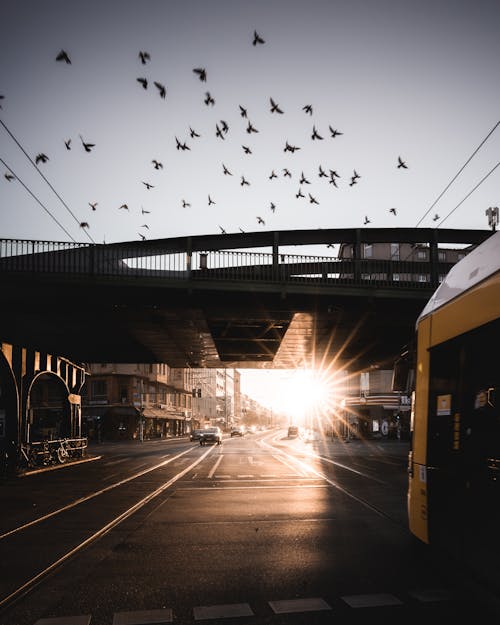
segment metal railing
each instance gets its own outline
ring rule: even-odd
[[[279,284],[301,284],[381,286],[398,288],[405,287],[428,289],[436,286],[454,263],[405,260],[340,259],[335,257],[300,255],[231,250],[189,251],[170,251],[160,245],[144,248],[139,245],[99,245],[0,239],[0,273],[58,273],[94,277],[130,277],[134,278],[191,281],[218,281],[263,282]]]

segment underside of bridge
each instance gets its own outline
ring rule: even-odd
[[[173,367],[291,368],[327,364],[336,359],[364,368],[393,362],[403,346],[413,339],[415,321],[429,294],[406,295],[399,293],[340,291],[328,293],[227,292],[206,290],[193,292],[185,289],[151,289],[135,286],[117,287],[107,284],[87,288],[79,284],[36,281],[25,281],[22,288],[11,288],[12,295],[1,310],[1,340],[65,356],[74,362],[109,362],[126,363],[163,362]]]

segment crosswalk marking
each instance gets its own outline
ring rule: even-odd
[[[115,613],[113,619],[113,625],[161,625],[173,622],[173,616],[172,609],[167,608],[152,610],[119,612]]]
[[[61,617],[43,618],[36,621],[35,625],[90,625],[91,615],[80,615],[78,616]]]
[[[290,613],[305,612],[327,610],[332,610],[331,606],[321,598],[301,598],[299,599],[273,601],[268,602],[273,611],[277,614]]]
[[[350,607],[354,608],[377,607],[393,605],[401,605],[404,603],[393,595],[388,593],[381,593],[377,594],[366,594],[345,596],[341,597]]]
[[[250,616],[255,616],[248,603],[242,603],[240,604],[231,604],[197,607],[193,608],[194,620],[200,620],[237,617]]]

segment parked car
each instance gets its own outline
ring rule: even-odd
[[[220,445],[222,441],[222,430],[218,427],[210,427],[210,428],[203,429],[199,439],[200,445],[204,445],[208,443],[215,443]]]
[[[191,441],[198,441],[203,433],[205,431],[202,429],[195,429],[191,431],[190,438]]]
[[[243,426],[236,426],[232,428],[230,434],[231,437],[236,436],[244,436],[245,434],[245,430]]]

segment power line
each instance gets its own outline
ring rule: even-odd
[[[67,235],[72,241],[76,243],[75,239],[72,236],[65,228],[49,210],[34,194],[25,184],[6,162],[0,157],[0,162],[14,175],[17,180],[35,200],[48,214],[55,222]]]
[[[439,223],[437,226],[438,229],[464,201],[492,174],[500,165],[500,160],[470,191]]]
[[[496,129],[500,124],[499,120],[483,140],[456,174],[443,190],[425,213],[417,223],[415,227],[418,227],[423,220],[429,213],[461,173]]]
[[[8,128],[0,118],[0,123],[21,150],[26,157],[37,171],[63,205],[73,218],[80,227],[80,221],[74,214],[66,203],[58,193],[53,186],[41,171],[13,134]],[[84,229],[85,233],[90,240],[94,243],[95,242],[87,231]],[[28,190],[25,184],[22,185]]]

